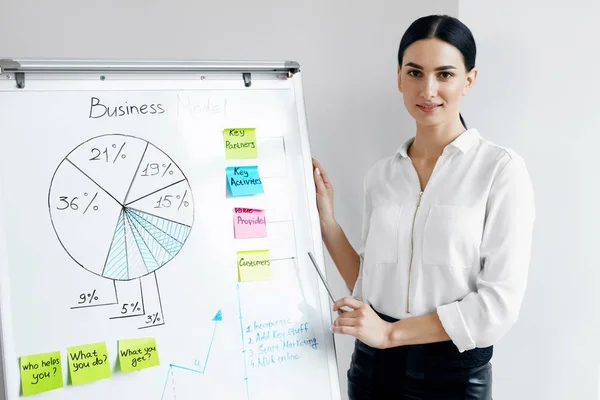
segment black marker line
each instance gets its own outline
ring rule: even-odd
[[[128,205],[136,202],[150,196],[168,188],[175,185],[180,183],[186,181],[186,179],[181,179],[181,180],[166,186],[148,194],[141,197],[137,199],[126,203],[125,206],[129,206]]]
[[[89,308],[105,306],[114,305],[119,303],[105,303],[103,304],[96,304],[84,306],[78,306],[70,307],[70,309],[74,309]]]
[[[145,156],[145,154],[150,144],[151,143],[147,142],[146,146],[138,164],[138,165],[131,181],[125,197],[123,201],[124,205],[125,204],[129,195],[131,189],[137,177],[138,172],[142,162]]]
[[[143,315],[146,315],[145,307],[144,302],[144,297],[142,285],[141,280],[141,276],[139,279],[138,277],[140,287],[140,291],[141,297],[142,307]],[[146,267],[147,270],[147,266],[144,267]],[[145,263],[143,264],[145,265]]]
[[[170,235],[166,232],[160,228],[158,226],[147,220],[142,218],[144,222],[152,226],[162,233],[183,246],[184,243],[183,243]],[[131,217],[133,218],[137,221],[140,217],[134,213],[131,213]],[[155,216],[156,217],[160,219],[162,218]],[[144,228],[147,232],[148,230]],[[172,222],[174,221],[169,221]]]
[[[136,231],[140,237],[140,239],[141,239],[151,255],[155,262],[158,267],[156,268],[160,268],[162,265],[159,266],[158,263],[159,264],[154,255],[150,249],[148,245],[144,239],[141,235],[139,231],[135,225],[133,225],[129,219],[129,216],[125,216],[127,217],[130,224]],[[147,271],[148,269],[148,268],[145,262],[146,261],[144,261]],[[147,272],[150,273],[150,271]],[[141,254],[141,249],[140,252]]]
[[[163,322],[164,323],[157,324],[146,326],[138,327],[138,329],[145,329],[155,327],[161,326],[166,324]]]
[[[156,271],[154,271],[154,274],[156,286],[158,294],[159,305],[161,313],[161,315],[163,319],[163,325],[165,322],[165,320],[162,306],[162,302],[161,298],[160,291],[156,274]]]
[[[118,304],[119,303],[118,298],[118,293],[116,285],[116,280],[113,280],[114,289],[115,293],[116,304]]]
[[[88,175],[84,172],[78,167],[72,161],[67,158],[64,159],[66,160],[70,163],[85,176],[89,179],[114,200],[121,206],[124,206],[119,201],[106,190]]]
[[[171,254],[154,236],[150,233],[146,227],[141,224],[135,217],[137,217],[135,215],[129,216],[131,215],[127,214],[127,217],[129,221],[131,221],[130,218],[132,218],[136,219],[136,221],[144,231],[146,231],[151,238],[155,240],[156,244],[157,242],[162,249],[170,256],[171,256]],[[153,226],[155,225],[149,224]],[[160,268],[162,265],[158,267]],[[171,259],[173,258],[172,256]]]
[[[129,315],[114,317],[109,317],[110,320],[116,319],[120,319],[134,317],[138,317],[146,315],[144,314],[129,314]]]
[[[107,265],[108,259],[110,255],[113,243],[114,243],[115,237],[114,237],[118,226],[121,215],[124,215],[124,209],[122,208],[120,213],[114,230],[113,237],[109,246],[104,266],[102,272],[101,276],[106,276],[104,275]]]
[[[191,228],[191,226],[174,220],[167,218],[154,214],[132,207],[126,207],[129,209],[137,211],[143,214],[149,215],[160,219],[174,223],[185,226],[189,228]]]
[[[128,281],[130,277],[129,273],[129,263],[128,256],[127,237],[127,232],[126,228],[128,224],[126,222],[124,217],[124,236],[125,246],[126,260],[127,272],[126,270]],[[132,235],[133,237],[133,233],[132,231]],[[125,212],[125,210],[122,211]]]

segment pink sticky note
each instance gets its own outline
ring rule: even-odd
[[[236,239],[255,238],[263,238],[267,236],[267,231],[265,215],[265,211],[263,210],[243,208],[234,208],[234,234]]]

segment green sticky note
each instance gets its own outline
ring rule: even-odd
[[[269,250],[246,250],[237,252],[238,264],[238,281],[241,282],[257,281],[262,280],[271,280],[272,276],[272,273],[270,261],[270,254]]]
[[[20,357],[20,370],[22,390],[23,397],[52,390],[63,387],[63,380],[60,350],[55,352],[51,352],[25,356]]]
[[[226,159],[250,159],[258,157],[258,152],[256,140],[256,133],[255,128],[227,128],[223,130],[224,143],[226,155]]]
[[[129,339],[119,340],[118,345],[120,367],[122,372],[128,372],[140,370],[146,368],[160,365],[155,338],[140,338],[138,339]]]
[[[112,373],[105,341],[91,344],[76,346],[67,348],[68,354],[69,371],[72,384],[75,385],[83,384],[111,377]]]

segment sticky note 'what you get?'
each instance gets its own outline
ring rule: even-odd
[[[249,196],[264,193],[262,182],[258,170],[258,166],[239,166],[237,167],[227,167],[226,169],[227,185],[228,189],[232,196]]]
[[[118,341],[119,360],[121,371],[126,372],[138,371],[143,369],[160,365],[159,358],[156,346],[156,342],[154,338],[140,338],[138,339],[123,339]]]

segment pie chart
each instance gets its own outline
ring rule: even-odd
[[[194,219],[194,205],[191,187],[186,177],[177,164],[163,151],[146,140],[133,136],[118,134],[110,134],[95,137],[79,145],[62,160],[53,175],[48,196],[48,205],[53,228],[63,248],[74,261],[90,272],[111,280],[132,280],[154,272],[167,264],[180,252],[190,234]]]

